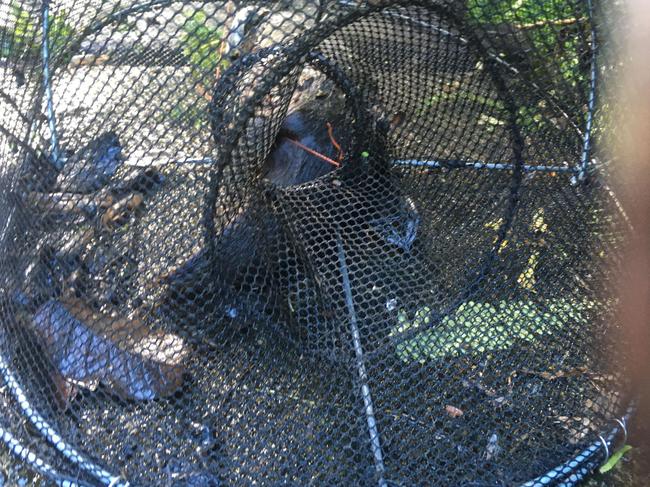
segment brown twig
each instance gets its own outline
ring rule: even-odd
[[[336,167],[340,167],[340,163],[312,149],[306,146],[300,142],[291,138],[285,138],[290,142],[303,150],[316,157]]]
[[[101,191],[96,193],[88,195],[71,193],[52,193],[30,192],[27,196],[27,201],[32,205],[41,210],[48,212],[54,212],[78,214],[81,213],[95,213],[99,207],[107,207],[113,204],[112,196],[105,191]]]
[[[579,17],[577,18],[572,18],[553,20],[543,20],[535,22],[530,23],[516,24],[515,23],[513,27],[517,29],[523,30],[546,26],[548,25],[553,26],[566,26],[588,21],[583,17]]]
[[[561,378],[576,377],[589,374],[587,367],[582,366],[567,370],[560,370],[552,372],[546,371],[535,371],[527,369],[521,369],[520,372],[527,375],[532,375],[540,377],[546,380],[552,381]]]
[[[529,23],[520,23],[506,24],[511,30],[528,30],[546,26],[563,27],[572,25],[587,21],[587,19],[583,17],[571,18],[552,20],[541,20]],[[493,30],[489,30],[489,33],[499,33],[499,28]]]
[[[72,56],[68,64],[69,69],[78,67],[87,66],[96,66],[106,64],[110,59],[109,54],[100,54],[98,55],[86,53],[87,54],[83,54]]]
[[[31,120],[23,114],[21,109],[13,98],[9,94],[2,90],[0,90],[0,96],[10,107],[14,109],[19,118],[27,125],[31,124]],[[44,118],[46,117],[41,117]]]
[[[343,159],[344,155],[343,151],[340,145],[335,138],[333,134],[333,128],[331,123],[330,122],[326,122],[328,136],[333,146],[337,151],[338,155],[336,160],[340,163]]]

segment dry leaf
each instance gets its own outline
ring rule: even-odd
[[[78,386],[89,388],[98,382],[104,384],[122,397],[143,400],[169,395],[181,386],[187,349],[183,341],[175,335],[152,330],[138,318],[128,319],[114,315],[96,312],[75,297],[64,301],[52,300],[41,306],[34,316],[33,323],[36,331],[45,342],[52,361],[66,381]]]
[[[73,68],[81,66],[95,66],[105,64],[111,59],[107,54],[93,55],[95,54],[82,54],[78,55],[75,55],[71,57],[67,68]]]
[[[596,431],[596,426],[588,417],[583,417],[555,416],[555,423],[562,425],[567,430],[569,443],[573,445],[578,444],[589,434]]]
[[[455,418],[459,418],[457,417],[463,416],[464,412],[460,409],[454,406],[450,405],[445,405],[445,410],[450,417]]]
[[[612,414],[620,406],[621,400],[621,396],[620,392],[607,390],[592,399],[588,398],[585,400],[584,405],[585,409],[589,410],[598,415],[607,416]]]
[[[538,376],[546,380],[552,381],[560,378],[575,377],[580,376],[585,374],[589,371],[586,367],[582,366],[567,370],[561,370],[553,372],[543,371],[539,372],[526,369],[522,369],[521,373]]]

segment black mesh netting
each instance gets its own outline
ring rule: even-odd
[[[615,13],[587,0],[484,0],[236,2],[95,0],[0,0],[0,432],[6,452],[38,475],[66,485],[427,485],[478,486],[574,484],[605,459],[624,437],[628,410],[623,369],[611,360],[617,345],[611,285],[626,221],[606,183],[607,161],[598,155],[599,136],[607,118],[596,96],[608,46],[604,27]]]

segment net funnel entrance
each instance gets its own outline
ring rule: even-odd
[[[589,0],[503,2],[499,0],[342,2],[99,2],[82,0],[11,3],[0,2],[0,142],[1,179],[0,290],[0,432],[6,452],[18,461],[11,471],[68,485],[452,485],[456,486],[575,485],[599,465],[625,437],[629,409],[623,368],[611,359],[619,348],[611,289],[617,253],[628,227],[607,182],[607,166],[598,152],[598,123],[604,116],[596,100],[604,13]]]

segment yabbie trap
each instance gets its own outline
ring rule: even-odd
[[[0,233],[0,429],[10,474],[54,479],[63,485],[447,485],[451,486],[574,485],[606,459],[625,440],[628,409],[623,368],[617,363],[612,271],[626,224],[606,181],[607,164],[597,147],[605,118],[597,99],[608,44],[603,22],[615,15],[586,0],[343,1],[263,2],[120,2],[111,0],[1,1],[0,6],[1,172]]]

